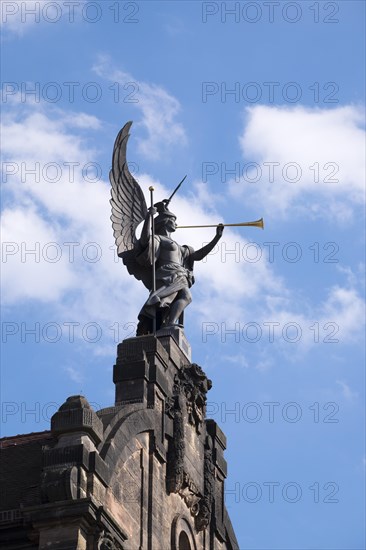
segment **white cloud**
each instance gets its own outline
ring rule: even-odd
[[[59,0],[48,2],[44,0],[14,0],[10,1],[2,1],[0,4],[1,13],[0,20],[0,24],[3,29],[15,34],[19,36],[23,36],[25,32],[35,27],[39,28],[39,25],[44,24],[53,25],[63,21],[71,23],[76,23],[83,19],[83,10],[86,0],[80,0],[77,2],[70,3]]]
[[[336,382],[338,386],[340,386],[342,393],[345,398],[345,399],[354,401],[354,400],[358,398],[358,393],[351,390],[350,386],[345,382],[342,380],[337,380]]]
[[[237,367],[238,366],[241,368],[249,368],[249,364],[247,359],[241,354],[238,354],[234,355],[223,355],[222,360],[232,364]]]
[[[15,162],[19,169],[13,176],[7,176],[8,205],[5,215],[6,239],[18,243],[24,241],[29,249],[36,242],[40,242],[41,262],[34,264],[32,257],[22,264],[20,251],[9,258],[9,262],[4,266],[7,270],[6,285],[9,304],[29,298],[46,301],[60,299],[59,311],[67,313],[68,319],[104,321],[110,325],[116,322],[122,324],[136,322],[138,310],[146,298],[146,291],[141,283],[129,276],[122,265],[114,263],[112,230],[110,226],[109,183],[102,180],[91,184],[83,179],[81,166],[94,159],[95,152],[87,146],[82,135],[79,122],[83,117],[82,113],[71,115],[59,111],[41,112],[33,105],[30,112],[20,119],[12,110],[7,116],[3,129],[5,147],[4,155],[8,162]],[[197,264],[196,272],[199,283],[192,290],[196,298],[191,315],[198,313],[198,319],[209,318],[213,312],[212,307],[226,301],[220,308],[227,313],[241,315],[240,299],[254,300],[261,288],[274,289],[281,287],[264,260],[255,266],[230,262],[223,266],[222,250],[218,249],[210,256],[209,261]],[[174,209],[180,223],[215,224],[223,220],[212,201],[209,212],[191,199],[177,194],[174,199]],[[38,179],[31,174],[23,178],[21,163],[25,161],[28,168],[38,162],[43,166],[51,161],[56,162],[63,168],[66,160],[79,162],[71,182],[68,170],[63,169],[59,180],[53,183],[45,179],[41,168]],[[215,228],[199,231],[179,229],[176,235],[178,242],[190,244],[197,250],[214,237]],[[59,243],[63,259],[55,265],[42,259],[42,249],[50,241]],[[154,184],[156,201],[167,196],[172,192],[143,173],[138,180],[147,195],[149,185]],[[82,253],[85,244],[96,242],[102,254],[98,263],[87,262]],[[237,247],[240,237],[233,232],[225,230],[223,244],[228,250]],[[74,242],[74,262],[69,262],[70,248],[65,243]],[[206,192],[198,185],[193,185],[201,193]],[[51,275],[57,270],[57,276]]]
[[[280,298],[273,300],[266,300],[261,323],[270,321],[279,324],[273,327],[275,338],[275,344],[280,346],[290,359],[295,360],[313,346],[328,345],[330,352],[335,346],[357,342],[363,339],[365,318],[364,301],[356,288],[348,286],[332,286],[328,291],[326,299],[318,304],[307,303],[302,299],[298,299],[292,292],[288,298]]]
[[[261,203],[266,212],[266,217],[294,215],[294,211],[308,216],[324,216],[341,221],[348,220],[352,215],[352,208],[364,202],[365,170],[365,133],[363,127],[363,112],[361,108],[351,105],[330,109],[310,108],[298,106],[292,108],[261,105],[247,108],[243,133],[240,137],[240,145],[245,163],[256,162],[260,169],[247,167],[249,172],[239,182],[232,181],[230,185],[231,194],[236,197],[251,194],[256,201]],[[257,175],[262,178],[256,183],[248,183]],[[278,163],[270,168],[269,163]]]
[[[341,337],[351,341],[359,335],[364,324],[365,316],[365,307],[364,302],[358,293],[355,288],[349,288],[337,286],[333,286],[330,291],[327,299],[323,306],[324,315],[324,319],[330,319],[334,321],[339,325]]]
[[[39,216],[32,206],[25,206],[5,210],[2,214],[2,291],[4,303],[13,303],[20,300],[29,298],[45,302],[59,300],[63,293],[75,287],[77,279],[70,269],[66,259],[61,257],[59,261],[53,262],[59,255],[59,247],[51,244],[60,242],[60,228],[55,224],[51,225]],[[44,257],[49,257],[51,261],[45,261]]]
[[[82,383],[84,381],[84,377],[82,373],[76,368],[72,366],[69,366],[64,369],[72,381],[78,384]]]
[[[74,113],[64,117],[64,121],[65,125],[68,124],[75,128],[90,129],[96,130],[101,127],[101,121],[96,117],[92,115],[89,115],[85,113]]]
[[[87,119],[82,113],[71,114],[53,110],[42,112],[32,104],[28,113],[18,117],[16,107],[7,114],[3,130],[5,159],[20,164],[25,160],[31,167],[37,162],[45,163],[50,162],[78,161],[72,182],[67,170],[63,171],[59,180],[53,183],[45,180],[41,171],[39,181],[30,175],[22,181],[21,169],[5,183],[6,203],[4,214],[4,240],[17,243],[19,248],[3,265],[3,282],[9,306],[30,299],[52,303],[56,310],[68,320],[83,322],[95,321],[110,327],[117,323],[120,328],[120,340],[133,331],[132,324],[136,322],[138,311],[148,294],[143,285],[128,274],[121,262],[114,263],[112,230],[110,224],[109,185],[104,178],[94,183],[86,182],[82,172],[83,164],[98,158],[83,136],[80,119],[89,125],[88,142],[93,138],[91,132],[99,127],[99,121]],[[282,327],[289,322],[296,322],[301,326],[304,335],[298,347],[305,351],[313,344],[314,335],[308,327],[318,321],[322,338],[330,333],[323,326],[330,321],[340,326],[337,336],[342,343],[358,338],[362,323],[362,301],[355,288],[352,273],[347,269],[348,286],[335,286],[330,289],[327,297],[320,305],[308,303],[287,288],[285,282],[263,256],[255,262],[241,261],[243,249],[248,243],[239,232],[226,228],[222,239],[205,262],[197,262],[195,270],[197,282],[192,291],[194,301],[187,311],[188,319],[198,327],[204,322],[226,323],[230,329],[234,323],[277,321]],[[215,224],[224,221],[217,208],[219,204],[212,200],[208,210],[190,197],[177,194],[171,207],[178,217],[178,224]],[[182,244],[186,243],[198,249],[214,237],[215,228],[198,230],[178,229],[176,235],[177,241]],[[172,192],[146,174],[142,174],[138,180],[147,195],[149,185],[154,184],[156,201],[167,196]],[[63,254],[57,263],[46,261],[42,256],[43,247],[50,242],[57,242]],[[22,263],[21,246],[23,241],[29,249],[39,241],[41,253],[40,262],[34,262],[32,256]],[[94,242],[101,254],[98,261],[93,264],[83,252],[86,244]],[[207,190],[198,183],[193,185],[193,195],[206,196]],[[70,250],[65,243],[75,242],[75,260],[70,262]],[[263,355],[263,360],[257,367],[262,370],[269,369],[271,362]],[[103,354],[102,343],[95,351]],[[285,350],[294,350],[287,342]],[[110,339],[115,333],[111,328],[109,333]]]
[[[17,0],[10,2],[1,2],[1,13],[0,24],[3,28],[15,33],[21,35],[30,27],[37,23],[40,17],[40,2],[35,0]]]
[[[6,139],[3,144],[3,154],[6,159],[10,158],[18,162],[30,160],[46,163],[64,161],[90,161],[95,156],[95,152],[85,147],[81,136],[75,133],[75,128],[87,129],[97,129],[100,123],[97,118],[83,113],[66,113],[56,109],[52,115],[42,112],[42,105],[34,105],[34,111],[25,110],[20,117],[15,115],[16,107],[3,115],[2,132]]]
[[[139,296],[139,290],[120,264],[114,262],[112,230],[110,226],[109,183],[103,180],[94,182],[86,181],[83,172],[84,165],[97,159],[94,150],[87,146],[81,134],[80,120],[90,122],[81,112],[72,115],[53,110],[48,114],[33,110],[31,105],[31,112],[19,119],[15,110],[8,113],[2,129],[4,140],[4,157],[16,167],[16,174],[8,175],[4,184],[6,207],[3,213],[3,240],[15,245],[8,245],[8,252],[14,251],[3,265],[3,283],[6,304],[10,305],[29,299],[53,302],[59,314],[67,319],[83,322],[96,321],[110,325],[115,321],[122,322],[133,321],[136,317],[136,304],[143,301]],[[58,164],[61,176],[54,183],[45,178],[43,168],[50,162]],[[54,263],[48,260],[55,249],[46,247],[49,242],[57,243],[60,259]],[[29,255],[22,262],[22,250],[37,248],[37,257]],[[36,163],[40,163],[36,177],[25,172],[36,167]],[[71,178],[69,170],[65,163],[76,162]],[[99,258],[97,262],[89,261],[97,254]],[[99,127],[93,119],[90,128]]]
[[[151,84],[140,80],[136,80],[131,74],[122,70],[115,68],[108,57],[104,56],[99,56],[97,62],[93,68],[97,75],[113,82],[117,82],[124,86],[125,94],[129,93],[129,100],[132,105],[141,110],[143,117],[140,124],[144,127],[148,134],[147,138],[138,140],[139,148],[140,152],[147,157],[154,159],[159,159],[170,146],[180,146],[185,145],[187,141],[185,131],[183,125],[175,120],[181,109],[179,101],[162,87],[155,84]]]

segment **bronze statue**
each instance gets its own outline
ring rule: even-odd
[[[180,183],[169,198],[153,205],[153,187],[150,187],[151,206],[148,210],[142,189],[130,172],[126,160],[126,149],[132,122],[127,122],[115,139],[110,177],[111,188],[112,223],[118,256],[121,257],[129,272],[144,283],[150,293],[138,316],[139,320],[137,335],[155,333],[158,329],[183,325],[183,311],[192,300],[190,288],[194,282],[193,270],[194,262],[201,260],[209,254],[222,236],[225,225],[238,227],[247,226],[264,227],[262,218],[256,221],[226,224],[193,226],[176,226],[176,215],[168,209],[169,203],[182,184],[185,178]],[[170,235],[179,227],[216,227],[216,235],[207,245],[197,251],[187,245],[180,246]],[[144,222],[140,238],[138,240],[135,233],[138,225]]]
[[[193,270],[194,262],[201,260],[210,253],[222,236],[224,225],[219,223],[216,228],[216,235],[209,244],[196,251],[190,246],[178,244],[170,235],[177,229],[175,214],[168,209],[169,203],[176,190],[169,199],[153,204],[153,188],[150,188],[152,203],[148,210],[142,190],[128,169],[126,158],[126,147],[132,122],[128,122],[119,133],[115,142],[110,176],[111,186],[112,225],[118,253],[130,273],[143,282],[150,293],[138,316],[139,322],[136,335],[152,333],[159,329],[183,324],[183,312],[192,300],[190,289],[194,282]],[[144,222],[140,238],[136,238],[136,229],[140,222]]]

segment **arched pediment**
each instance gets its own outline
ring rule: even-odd
[[[104,440],[100,446],[99,452],[100,456],[105,462],[109,468],[110,476],[113,476],[113,472],[121,461],[127,460],[131,452],[131,444],[136,438],[140,434],[147,432],[155,433],[161,422],[157,422],[157,415],[155,409],[139,409],[131,412],[121,411],[111,420],[104,433]],[[161,439],[161,433],[159,435]]]

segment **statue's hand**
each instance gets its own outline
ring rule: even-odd
[[[153,216],[157,213],[157,209],[154,207],[149,207],[148,210],[148,214],[149,216]]]
[[[218,224],[217,228],[216,229],[216,236],[220,238],[221,238],[223,233],[224,227],[224,225],[222,224]]]

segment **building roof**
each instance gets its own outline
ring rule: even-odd
[[[40,478],[43,465],[43,449],[44,445],[55,439],[52,435],[50,431],[44,431],[27,434],[22,434],[10,437],[5,437],[0,440],[0,484],[2,488],[0,495],[0,510],[17,509],[21,506],[27,506],[39,504],[41,500],[40,492],[41,488]]]
[[[51,430],[46,430],[41,432],[33,432],[26,434],[20,434],[13,436],[7,436],[0,439],[0,450],[11,446],[28,444],[28,443],[40,440],[52,438]]]

